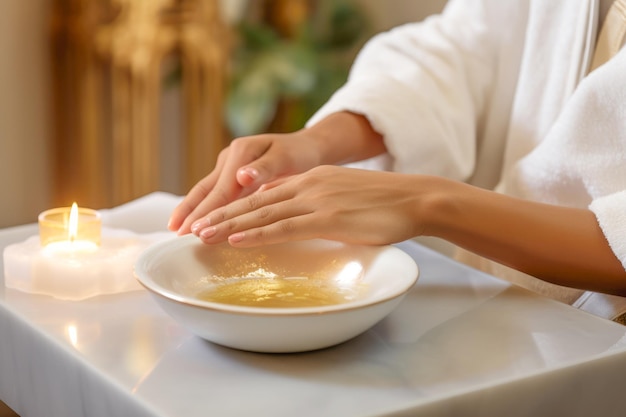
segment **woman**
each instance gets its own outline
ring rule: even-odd
[[[518,1],[486,0],[450,1],[443,13],[421,23],[402,26],[372,39],[357,57],[348,81],[301,131],[284,135],[264,135],[237,139],[220,154],[215,170],[197,184],[172,214],[169,227],[181,234],[192,232],[208,244],[226,240],[240,247],[319,237],[366,244],[388,244],[423,235],[439,237],[457,245],[474,264],[528,288],[568,303],[582,303],[583,290],[626,296],[626,82],[626,54],[622,51],[603,64],[592,62],[598,28],[611,2],[592,0]]]

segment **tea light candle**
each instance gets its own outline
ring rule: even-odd
[[[103,228],[100,215],[97,211],[79,207],[75,204],[71,207],[65,207],[48,210],[40,214],[38,219],[39,235],[30,238],[23,242],[6,247],[4,251],[5,286],[25,292],[50,295],[56,298],[68,300],[80,300],[98,295],[136,290],[141,288],[134,278],[132,268],[137,255],[152,241],[127,230]]]
[[[40,214],[38,218],[39,231],[39,235],[41,246],[47,251],[74,256],[87,252],[92,252],[97,250],[100,244],[101,238],[101,219],[99,213],[95,210],[84,208],[79,208],[75,202],[71,208],[67,207],[48,210]]]

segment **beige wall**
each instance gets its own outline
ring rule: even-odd
[[[47,68],[47,20],[48,0],[2,0],[0,4],[0,182],[0,227],[34,222],[38,213],[49,206],[49,145],[48,133],[50,126],[48,115],[49,91],[49,84]]]
[[[0,186],[0,227],[35,222],[38,213],[49,207],[51,182],[50,108],[50,83],[48,71],[48,59],[47,18],[51,0],[1,0],[0,5],[0,178],[2,182]],[[376,30],[384,30],[398,24],[422,19],[429,14],[441,9],[445,0],[359,0],[366,8]]]

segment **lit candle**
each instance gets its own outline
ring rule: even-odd
[[[30,282],[33,292],[51,294],[64,299],[80,299],[97,293],[98,288],[102,288],[100,281],[105,280],[111,254],[100,248],[101,240],[101,221],[100,214],[95,210],[79,207],[75,203],[70,207],[64,207],[47,210],[41,213],[38,218],[40,251],[31,264],[31,278]]]
[[[41,245],[49,252],[59,255],[64,255],[75,256],[82,253],[96,251],[100,245],[101,235],[101,221],[99,213],[94,210],[83,208],[79,209],[75,201],[71,207],[67,207],[48,210],[39,215],[39,234]]]

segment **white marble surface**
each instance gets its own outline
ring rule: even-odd
[[[24,417],[113,416],[175,416],[196,417],[209,415],[298,416],[459,416],[624,415],[626,399],[622,392],[626,382],[626,328],[558,303],[532,295],[498,280],[459,265],[438,254],[411,242],[399,245],[417,260],[421,273],[419,282],[395,312],[367,333],[334,348],[302,354],[256,354],[220,347],[195,337],[168,317],[143,290],[73,302],[57,300],[47,296],[27,294],[0,285],[0,398]],[[172,195],[156,194],[103,214],[105,224],[144,233],[163,230],[169,212],[177,200]],[[36,225],[0,230],[0,248],[36,233]]]

